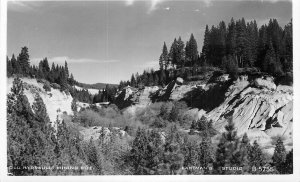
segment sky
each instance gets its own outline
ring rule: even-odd
[[[185,43],[193,32],[198,44],[198,51],[201,52],[204,32],[206,24],[210,26],[216,25],[223,20],[228,24],[231,18],[238,19],[244,17],[246,21],[256,20],[259,26],[267,24],[270,18],[276,18],[282,27],[292,19],[292,3],[288,1],[271,0],[267,1],[242,1],[238,0],[232,1],[209,0],[185,1],[150,0],[146,1],[127,0],[125,1],[13,1],[8,1],[7,32],[7,54],[10,58],[13,53],[17,56],[23,46],[28,46],[31,63],[35,64],[46,56],[51,63],[63,64],[66,59],[69,69],[77,81],[85,83],[118,83],[122,80],[129,80],[132,73],[141,72],[145,69],[158,69],[158,60],[165,40],[168,49],[175,38],[181,37]]]

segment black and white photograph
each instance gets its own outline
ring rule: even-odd
[[[223,175],[280,176],[290,176],[300,171],[294,171],[293,153],[293,142],[294,114],[298,113],[293,107],[294,99],[293,34],[293,2],[289,0],[247,0],[176,0],[56,1],[14,1],[6,1],[7,7],[5,65],[6,73],[1,89],[6,92],[5,101],[6,119],[1,122],[6,124],[5,132],[6,172],[7,178],[15,176],[77,176],[180,175],[198,177]]]

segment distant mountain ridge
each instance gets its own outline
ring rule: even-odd
[[[108,85],[112,87],[116,87],[119,85],[117,84],[101,83],[90,84],[82,83],[78,82],[78,83],[77,85],[81,87],[89,89],[88,88],[96,89],[101,90],[99,89],[103,89],[107,86],[105,85]]]

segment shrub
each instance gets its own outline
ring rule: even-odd
[[[46,92],[50,92],[51,91],[51,87],[49,82],[45,82],[43,86],[43,87]]]
[[[101,119],[103,122],[103,119],[95,112],[91,110],[89,110],[85,109],[87,110],[82,111],[78,116],[80,123],[84,125],[83,126],[87,127],[94,126],[103,126],[101,122]]]
[[[167,121],[159,117],[155,118],[154,122],[150,125],[151,127],[158,128],[165,128],[167,125]]]
[[[60,85],[59,85],[56,83],[51,83],[51,86],[55,89],[60,89],[61,88]]]

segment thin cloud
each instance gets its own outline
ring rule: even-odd
[[[19,1],[11,0],[13,1],[8,1],[7,3],[7,7],[8,11],[23,12],[33,11],[37,9],[37,8],[41,6],[41,2],[35,3],[37,2],[31,1]]]
[[[147,13],[151,13],[153,11],[157,9],[158,4],[162,3],[162,2],[166,0],[151,0],[149,1],[144,1],[149,4],[150,2],[150,6]],[[125,0],[126,7],[127,6],[132,6],[136,0]]]
[[[156,10],[158,4],[162,3],[164,1],[162,0],[151,0],[151,5],[149,11],[149,13],[155,10]]]
[[[101,60],[85,58],[73,59],[75,58],[70,58],[66,56],[60,56],[62,57],[57,57],[47,58],[50,63],[54,62],[56,64],[64,64],[65,60],[66,61],[69,63],[114,63],[119,62],[119,60],[111,59],[105,60]],[[37,64],[44,58],[31,58],[30,60],[32,64],[38,65]]]

